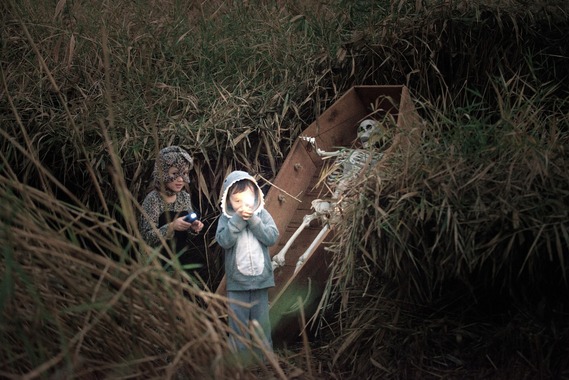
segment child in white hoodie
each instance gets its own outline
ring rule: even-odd
[[[225,263],[227,295],[229,299],[249,304],[245,306],[229,301],[231,310],[229,323],[231,328],[239,335],[247,339],[252,339],[247,332],[252,321],[257,321],[262,329],[260,337],[264,342],[267,349],[272,350],[271,329],[269,315],[268,288],[275,286],[273,271],[268,247],[275,244],[279,236],[279,232],[271,215],[264,207],[264,201],[263,194],[255,179],[245,171],[234,171],[228,175],[223,184],[221,196],[221,205],[222,213],[219,219],[216,234],[216,240],[225,251]],[[243,350],[245,345],[237,339],[234,343],[237,350]]]

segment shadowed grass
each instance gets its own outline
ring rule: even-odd
[[[339,227],[329,294],[340,302],[333,329],[337,332],[331,344],[336,350],[335,360],[340,368],[351,368],[355,376],[376,370],[388,377],[422,377],[427,373],[453,377],[474,370],[473,377],[489,375],[500,378],[527,376],[555,377],[567,370],[561,358],[568,353],[561,345],[568,337],[567,314],[569,235],[569,193],[565,189],[569,178],[566,170],[569,123],[567,100],[550,98],[556,86],[533,88],[520,78],[496,81],[494,90],[500,106],[494,109],[482,101],[473,103],[473,109],[442,107],[424,103],[421,110],[428,116],[421,143],[410,151],[401,151],[368,175],[348,196],[345,221]],[[478,109],[488,109],[483,120],[472,116]],[[358,359],[369,355],[375,360],[366,365]],[[539,343],[531,337],[539,332]]]
[[[136,225],[138,202],[145,196],[155,155],[164,145],[179,144],[196,157],[191,186],[207,227],[205,246],[217,258],[213,239],[221,181],[231,169],[244,169],[272,181],[298,134],[354,84],[406,84],[419,102],[419,110],[427,122],[420,145],[391,158],[388,166],[366,176],[332,247],[337,255],[321,323],[335,331],[320,347],[302,347],[300,356],[287,352],[287,375],[317,377],[328,371],[341,377],[486,377],[563,377],[568,371],[558,359],[566,357],[566,335],[567,201],[567,148],[568,6],[566,1],[528,2],[511,1],[395,2],[362,1],[188,2],[172,0],[136,2],[41,1],[27,0],[1,2],[0,107],[1,284],[0,291],[3,377],[58,377],[170,377],[180,370],[199,377],[228,378],[253,376],[249,371],[225,365],[225,325],[187,300],[208,299],[221,310],[224,301],[198,289],[179,267],[173,278],[154,265],[154,252],[141,242]],[[260,371],[282,377],[278,364]]]

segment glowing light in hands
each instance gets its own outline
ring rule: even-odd
[[[254,195],[251,195],[244,198],[244,206],[249,209],[252,209],[254,205],[255,199]]]

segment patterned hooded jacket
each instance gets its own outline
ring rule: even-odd
[[[176,231],[173,236],[168,236],[168,223],[178,217],[186,215],[190,212],[194,211],[190,194],[184,190],[176,193],[164,188],[167,183],[176,179],[168,177],[168,169],[172,166],[176,166],[181,174],[186,166],[192,169],[193,161],[190,155],[183,149],[177,146],[170,146],[160,150],[159,154],[154,165],[153,178],[154,176],[154,190],[149,193],[144,200],[142,207],[147,217],[141,216],[140,221],[140,230],[146,243],[152,246],[158,246],[160,243],[159,235],[175,244],[173,248],[175,252],[186,246],[186,242],[191,232],[181,231]],[[176,194],[176,200],[172,203],[166,203],[162,197],[161,192],[170,195]],[[190,179],[187,175],[183,175],[184,182],[189,184]]]
[[[240,291],[269,288],[275,286],[272,266],[268,248],[276,243],[279,233],[271,214],[264,207],[264,201],[263,194],[254,178],[245,171],[234,171],[228,175],[223,184],[221,195],[221,205],[222,213],[219,219],[216,234],[217,243],[225,250],[225,266],[227,286],[228,291]],[[229,200],[229,190],[233,184],[245,178],[255,184],[256,196],[253,208],[253,216],[248,220],[244,220],[233,209]]]

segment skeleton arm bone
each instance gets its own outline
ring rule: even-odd
[[[324,159],[340,156],[338,155],[342,154],[342,150],[330,151],[325,151],[317,147],[316,141],[314,137],[302,136],[299,138],[307,142],[314,147],[315,150],[318,155]]]

